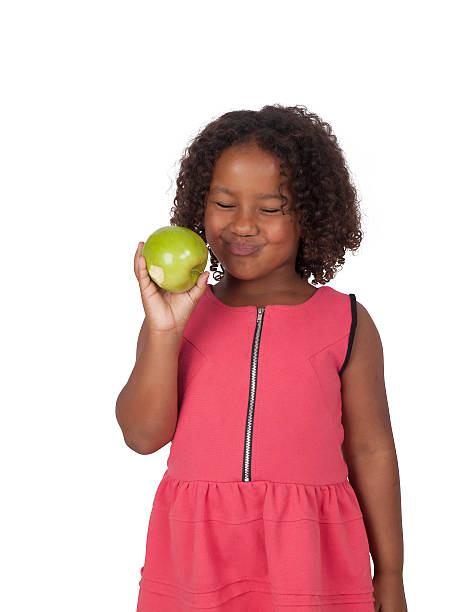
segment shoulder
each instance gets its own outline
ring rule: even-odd
[[[352,375],[356,376],[367,375],[362,370],[362,366],[377,368],[381,368],[382,362],[382,345],[380,336],[375,323],[367,308],[357,299],[355,294],[343,292],[329,286],[328,299],[328,314],[331,319],[339,322],[339,329],[343,331],[346,344],[346,354],[339,371],[342,380],[349,380]]]
[[[329,286],[333,311],[337,304],[341,306],[341,310],[345,315],[347,324],[349,325],[351,354],[359,353],[363,347],[374,347],[381,342],[378,330],[374,321],[366,307],[361,302],[357,301],[355,293],[347,293],[339,291]]]
[[[353,331],[352,346],[349,355],[347,364],[342,374],[344,380],[352,377],[352,375],[365,373],[367,374],[381,370],[383,363],[383,348],[381,338],[375,322],[366,307],[354,298],[354,311],[352,315]]]
[[[374,321],[366,307],[356,300],[356,328],[354,341],[357,349],[365,350],[382,348],[381,339],[378,330]]]

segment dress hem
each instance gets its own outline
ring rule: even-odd
[[[302,605],[312,606],[317,605],[374,603],[373,590],[354,593],[329,593],[293,592],[277,591],[267,580],[241,579],[208,591],[193,592],[178,585],[149,579],[143,575],[139,583],[140,588],[154,595],[158,595],[172,597],[181,601],[188,606],[197,607],[215,607],[223,604],[235,597],[249,593],[262,593],[271,595],[274,606]]]

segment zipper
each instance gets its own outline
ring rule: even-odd
[[[246,423],[243,461],[242,478],[243,481],[251,481],[251,463],[252,447],[253,425],[256,389],[258,362],[258,358],[260,339],[265,307],[257,307],[257,320],[252,349],[250,379],[250,389],[248,406]]]

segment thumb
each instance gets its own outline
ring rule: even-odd
[[[207,285],[207,281],[210,275],[210,272],[203,271],[198,278],[197,283],[196,283],[200,289],[205,289],[206,285]]]

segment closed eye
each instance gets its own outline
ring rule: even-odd
[[[264,212],[272,213],[281,211],[281,209],[260,209]],[[225,205],[218,202],[215,203],[222,208],[230,208],[233,206],[231,205]]]

